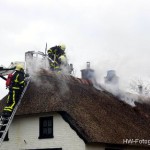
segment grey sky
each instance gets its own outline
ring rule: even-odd
[[[102,81],[108,69],[115,69],[122,80],[122,84],[127,83],[127,80],[132,79],[135,75],[146,79],[150,79],[150,61],[149,57],[150,53],[150,37],[149,39],[150,31],[150,0],[73,0],[0,0],[0,41],[1,55],[0,64],[7,66],[13,61],[24,61],[24,52],[31,50],[40,51],[44,51],[46,41],[49,47],[56,45],[62,42],[66,44],[67,48],[67,53],[69,60],[69,62],[74,64],[76,76],[80,76],[80,70],[85,67],[86,61],[90,61],[92,67],[96,69],[100,79]],[[0,81],[1,85],[0,91],[2,96],[4,91],[8,92],[4,86],[4,81]]]

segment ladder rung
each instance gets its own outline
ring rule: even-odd
[[[10,119],[10,117],[6,117],[8,118],[3,118],[3,121],[6,121]]]
[[[3,133],[5,131],[0,131],[0,133]]]
[[[0,126],[7,126],[7,124],[0,124]]]

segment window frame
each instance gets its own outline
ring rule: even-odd
[[[45,117],[40,117],[39,120],[39,137],[37,138],[41,139],[54,138],[53,131],[53,116],[47,116]],[[49,127],[52,131],[49,135],[48,133],[44,135],[43,132],[44,127],[47,131]],[[43,125],[44,120],[45,121],[47,121],[47,124],[49,120],[51,122],[51,126],[48,126],[48,124],[45,128]]]

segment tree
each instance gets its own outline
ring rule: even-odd
[[[139,79],[135,79],[131,81],[129,86],[130,86],[131,91],[138,93],[138,94],[148,96],[150,93],[150,83],[148,81],[144,81],[144,80],[137,78]]]

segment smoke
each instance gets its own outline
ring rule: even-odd
[[[150,90],[149,85],[146,81],[147,84],[141,84],[143,88],[143,91],[140,90],[139,87],[140,84],[138,84],[138,80],[135,81],[137,82],[132,83],[132,90],[131,88],[131,84],[130,86],[131,80],[130,81],[126,81],[126,83],[128,86],[127,85],[125,89],[125,86],[119,86],[123,83],[119,83],[123,81],[121,80],[120,79],[118,84],[116,84],[112,83],[108,84],[104,82],[104,79],[103,82],[100,82],[101,87],[105,90],[111,93],[115,96],[117,97],[124,102],[134,107],[136,106],[135,102],[150,104]],[[121,78],[120,76],[119,79]],[[100,81],[102,81],[101,79]],[[97,79],[98,81],[98,78]]]
[[[44,86],[44,87],[52,89],[54,85],[50,84],[48,83],[50,82],[47,82],[43,84],[43,82],[39,76],[40,72],[42,72],[43,69],[45,73],[45,75],[48,74],[53,74],[54,72],[53,73],[50,69],[49,61],[46,56],[44,59],[44,57],[40,58],[36,56],[37,57],[32,56],[34,57],[26,57],[26,72],[31,76],[32,80],[35,84],[35,85],[39,87]],[[61,72],[56,72],[55,71],[55,75],[58,80],[57,79],[57,83],[59,92],[59,94],[63,95],[67,93],[69,90],[69,89],[68,85],[66,81],[62,79],[61,73],[63,71],[63,74],[67,75],[68,73],[68,69],[62,66],[61,68],[62,70]]]
[[[99,85],[100,89],[97,89],[103,91],[107,91],[112,94],[120,100],[128,104],[133,107],[137,106],[135,104],[135,102],[145,103],[147,102],[148,104],[148,98],[147,100],[146,98],[147,101],[145,101],[145,98],[142,97],[144,96],[139,96],[138,94],[134,94],[130,92],[125,92],[127,91],[122,90],[119,88],[119,84],[109,83],[102,83],[98,84],[97,82],[97,85]]]
[[[58,78],[58,85],[59,89],[57,90],[59,90],[59,94],[62,96],[64,96],[64,95],[69,93],[69,88],[67,82],[67,81],[62,78],[61,74],[56,73],[56,77]]]
[[[146,65],[143,60],[143,63],[135,61],[132,61],[132,63],[131,63],[131,59],[127,59],[129,58],[127,57],[121,60],[121,58],[115,59],[116,58],[115,56],[113,61],[113,58],[112,60],[110,55],[108,55],[108,57],[110,56],[110,59],[106,58],[107,57],[102,58],[100,62],[98,63],[94,60],[90,62],[94,62],[96,64],[91,63],[92,65],[92,67],[91,68],[95,70],[96,80],[97,82],[102,88],[103,89],[111,93],[117,97],[121,100],[130,105],[134,107],[135,105],[136,107],[135,102],[150,104],[150,87],[149,74],[148,70],[145,70],[144,64],[146,67]],[[119,77],[119,81],[118,85],[114,84],[109,84],[105,83],[105,78],[107,75],[107,71],[112,69],[116,71],[116,75]],[[139,88],[142,84],[142,93],[139,89]],[[140,79],[138,78],[140,75]],[[132,83],[132,87],[131,89],[131,85]]]
[[[119,87],[113,84],[105,84],[101,86],[104,87],[102,88],[109,92],[113,94],[113,95],[117,97],[124,102],[130,105],[131,106],[135,107],[136,105],[135,106],[135,101],[138,101],[138,95],[133,94],[129,93],[126,92],[119,89]]]
[[[41,55],[36,54],[36,56],[33,55],[29,53],[30,54],[26,55],[26,72],[30,74],[30,76],[34,76],[42,69],[46,69],[47,71],[50,67],[49,68],[49,63],[48,59],[39,57]]]
[[[150,87],[145,85],[146,81],[140,83],[143,87],[144,93],[142,93],[136,92],[139,90],[138,87],[139,83],[135,84],[136,89],[137,87],[137,91],[134,91],[130,86],[132,76],[130,75],[133,74],[135,75],[134,70],[125,72],[124,68],[119,67],[119,64],[116,68],[115,64],[116,62],[115,60],[112,64],[112,61],[107,61],[107,59],[105,64],[104,60],[100,63],[102,63],[102,65],[94,66],[93,64],[91,68],[95,70],[95,78],[91,78],[90,80],[92,81],[93,85],[97,90],[101,90],[101,91],[105,90],[111,93],[117,97],[121,100],[130,105],[134,107],[135,106],[135,102],[146,103],[150,103],[149,97],[150,95]],[[38,59],[29,57],[26,62],[27,70],[27,71],[33,78],[32,80],[34,81],[36,85],[40,87],[42,85],[43,87],[43,84],[41,80],[39,78],[37,74],[39,73],[41,69],[46,69],[48,73],[49,72],[50,72],[49,62],[48,59],[38,58]],[[118,76],[119,80],[118,84],[106,84],[105,82],[106,72],[111,69],[117,70],[116,71],[116,75]],[[69,92],[69,88],[67,83],[66,80],[62,80],[61,77],[62,76],[58,73],[56,73],[56,77],[58,78],[59,92],[62,96],[63,95]],[[70,74],[71,69],[67,62],[67,65],[62,65],[61,68],[64,75],[66,75]],[[50,88],[50,85],[46,83],[44,83],[44,86],[46,86]],[[147,92],[149,94],[144,94]],[[110,62],[111,64],[111,65],[109,64]],[[91,76],[93,75],[88,75]],[[134,78],[136,81],[135,77]]]
[[[27,57],[26,55],[26,73],[29,74],[32,80],[32,83],[33,81],[35,85],[40,88],[41,87],[43,86],[43,83],[40,78],[39,75],[40,70],[41,72],[41,68],[42,70],[45,66],[42,59],[38,59],[33,57]],[[45,85],[48,83],[45,83],[44,86],[48,86],[47,87],[50,85]]]

